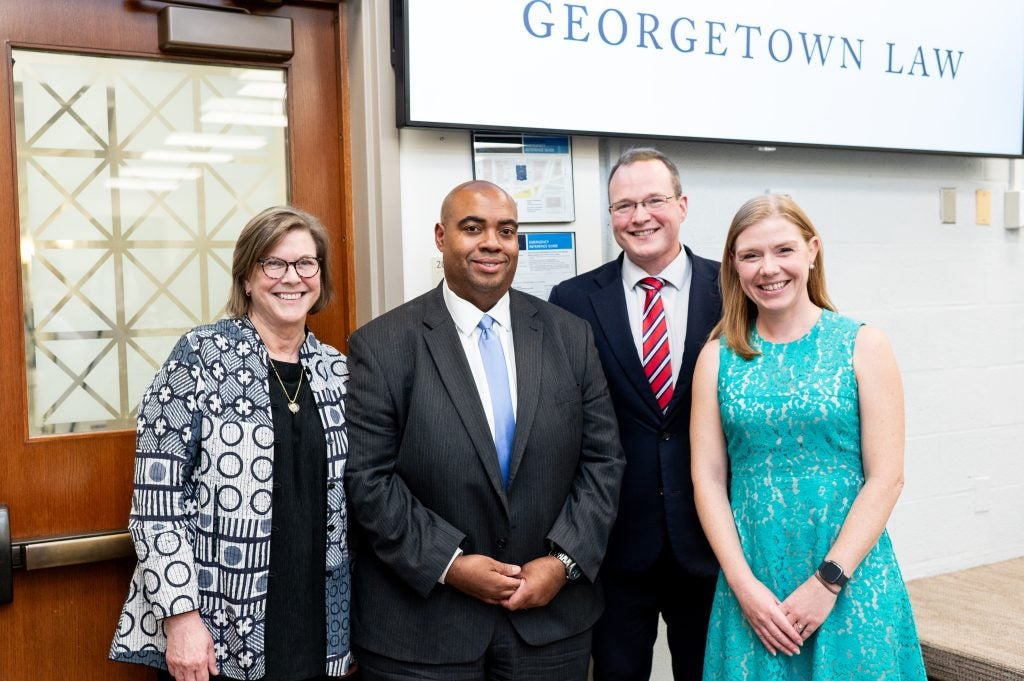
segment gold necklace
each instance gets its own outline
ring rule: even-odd
[[[304,372],[300,366],[300,377],[298,385],[296,389],[294,397],[290,397],[283,381],[272,358],[268,358],[271,366],[280,384],[288,402],[288,409],[293,414],[297,414],[300,410],[300,406],[297,402],[302,383]]]

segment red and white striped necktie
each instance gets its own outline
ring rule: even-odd
[[[660,289],[665,285],[664,280],[653,277],[646,277],[637,283],[646,293],[642,322],[642,363],[656,400],[664,413],[673,395],[672,367],[666,318]]]

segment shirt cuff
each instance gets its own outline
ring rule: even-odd
[[[457,558],[463,554],[462,548],[457,548],[454,554],[445,569],[441,575],[438,579],[438,583],[445,584],[446,577],[450,569],[456,558]]]

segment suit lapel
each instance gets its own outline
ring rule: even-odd
[[[507,504],[495,447],[472,373],[467,360],[453,320],[444,303],[443,296],[439,287],[429,303],[424,319],[424,339],[442,382],[466,430],[492,485],[507,508]],[[442,422],[437,427],[445,427]]]
[[[621,370],[646,406],[660,418],[662,414],[644,372],[632,333],[627,311],[621,272],[622,260],[624,256],[620,254],[615,268],[609,268],[597,282],[599,288],[589,296],[600,327]]]
[[[534,421],[539,397],[544,356],[543,352],[544,330],[543,325],[537,317],[537,310],[529,300],[514,289],[510,294],[510,308],[516,363],[517,397],[516,423],[512,457],[510,468],[510,487],[515,479],[517,469],[522,460]]]

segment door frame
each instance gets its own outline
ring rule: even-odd
[[[183,62],[268,66],[268,62],[163,54],[158,49],[156,13],[165,3],[135,0],[75,0],[36,0],[32,3],[0,3],[0,40],[2,44],[0,80],[0,205],[10,208],[0,213],[0,252],[9,255],[10,267],[0,269],[0,301],[19,313],[0,317],[1,360],[10,370],[0,373],[0,392],[9,408],[5,438],[0,446],[0,503],[9,505],[11,538],[20,545],[34,540],[123,532],[127,520],[133,480],[134,432],[126,430],[29,438],[28,433],[24,325],[18,186],[11,52],[19,48]],[[246,6],[256,13],[293,18],[296,53],[287,62],[276,64],[287,72],[289,125],[287,133],[289,201],[321,218],[331,236],[336,301],[309,322],[318,337],[344,351],[356,321],[354,278],[351,142],[349,138],[346,13],[338,0],[309,0],[292,5]],[[0,679],[61,678],[69,672],[83,680],[140,678],[141,668],[105,662],[133,558],[34,571],[17,570],[14,574],[14,602],[0,607]],[[34,642],[52,654],[38,656],[28,651]],[[231,7],[229,0],[211,0],[206,5]],[[87,652],[87,659],[78,659],[61,651]],[[8,667],[19,663],[32,674]]]

